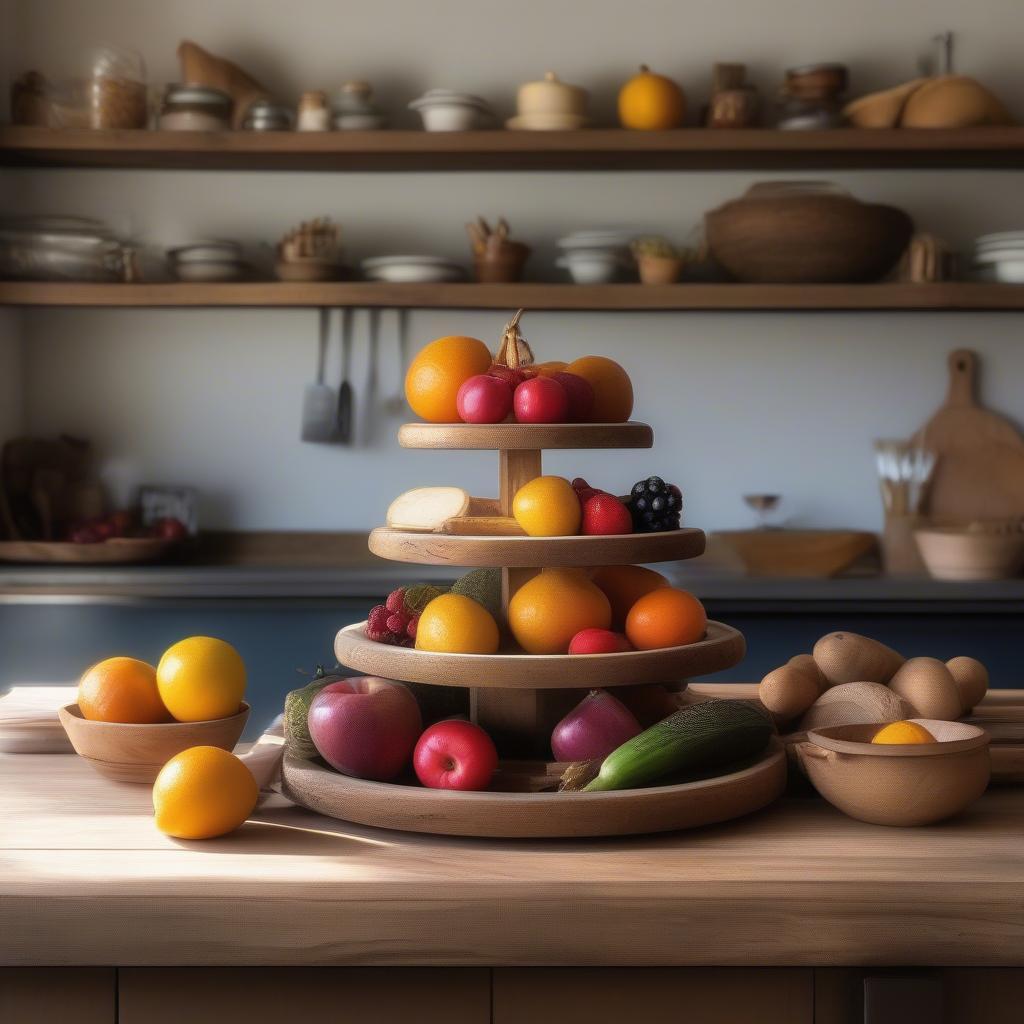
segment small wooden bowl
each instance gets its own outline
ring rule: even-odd
[[[984,580],[1009,578],[1019,574],[1024,558],[1024,533],[1018,532],[1001,533],[950,528],[928,528],[914,531],[914,537],[922,559],[930,575],[938,579],[963,580]]]
[[[76,752],[101,774],[116,781],[152,785],[164,764],[172,757],[184,750],[197,745],[216,746],[231,752],[241,736],[250,713],[250,706],[243,702],[238,712],[228,718],[199,722],[176,722],[153,724],[112,723],[88,720],[83,717],[76,703],[59,708],[59,718]]]
[[[965,723],[913,718],[936,738],[937,743],[900,745],[872,744],[869,739],[882,727],[878,724],[836,726],[808,731],[807,740],[796,747],[800,761],[819,794],[847,815],[866,822],[892,826],[914,826],[937,822],[961,812],[984,792],[990,779],[989,736],[983,729]]]

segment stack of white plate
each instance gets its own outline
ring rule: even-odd
[[[225,240],[212,240],[198,242],[170,249],[167,253],[172,271],[179,280],[193,282],[217,282],[238,280],[245,276],[247,268],[239,243]]]
[[[445,282],[462,280],[465,275],[464,269],[454,261],[441,256],[419,255],[395,255],[364,259],[360,265],[365,279],[395,283],[412,283]]]
[[[556,265],[568,270],[574,282],[582,284],[600,284],[615,280],[624,268],[631,265],[628,246],[634,233],[613,229],[595,229],[575,232],[558,240],[557,245],[562,253],[556,261]]]
[[[973,276],[980,280],[1007,283],[1024,283],[1024,231],[1004,231],[981,236],[975,241],[973,254],[972,267]]]

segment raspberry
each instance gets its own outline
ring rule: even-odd
[[[408,621],[408,617],[403,614],[392,614],[387,619],[386,624],[389,631],[397,635],[404,635]]]
[[[409,620],[406,627],[406,635],[411,640],[415,640],[419,619],[419,615],[414,615]]]
[[[391,592],[386,599],[385,606],[389,612],[396,613],[400,613],[404,611],[405,607],[405,587],[400,587]]]
[[[367,620],[366,635],[371,641],[389,643],[390,632],[387,626],[387,621],[389,614],[385,605],[377,605],[371,609]]]

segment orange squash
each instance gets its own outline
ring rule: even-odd
[[[627,81],[620,91],[618,99],[618,111],[621,124],[628,129],[652,131],[672,129],[682,125],[686,112],[686,96],[679,85],[667,77],[651,72],[646,65],[641,65],[639,73]]]

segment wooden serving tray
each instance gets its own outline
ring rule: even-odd
[[[733,773],[683,784],[598,793],[505,791],[457,792],[424,788],[418,786],[371,782],[345,776],[317,763],[285,754],[282,771],[283,795],[299,805],[328,816],[369,826],[415,832],[491,838],[561,838],[641,834],[679,830],[725,821],[757,811],[776,800],[786,788],[786,755],[775,737],[758,762]],[[518,772],[507,771],[513,786]]]
[[[408,448],[450,450],[488,450],[521,451],[551,449],[563,450],[649,448],[653,446],[653,431],[649,425],[638,422],[615,423],[523,424],[518,423],[472,424],[406,423],[399,428],[398,439],[401,446]]]
[[[481,688],[522,689],[585,689],[618,685],[639,685],[661,680],[679,680],[722,670],[740,663],[746,651],[743,634],[721,622],[709,621],[705,638],[693,644],[647,651],[583,655],[533,655],[522,653],[500,653],[492,655],[450,654],[421,651],[372,641],[365,636],[365,621],[342,628],[336,636],[334,650],[340,664],[365,674],[418,683]]]
[[[387,527],[378,527],[369,536],[369,548],[372,553],[389,560],[421,564],[521,568],[544,566],[572,567],[645,563],[695,558],[705,551],[705,535],[702,530],[686,528],[662,532],[591,536],[581,535],[553,537],[505,536],[468,536],[397,530]]]
[[[178,542],[161,538],[111,538],[100,543],[82,544],[63,542],[29,541],[0,541],[0,561],[24,563],[78,564],[87,565],[138,563],[156,561],[165,555],[168,549]]]

